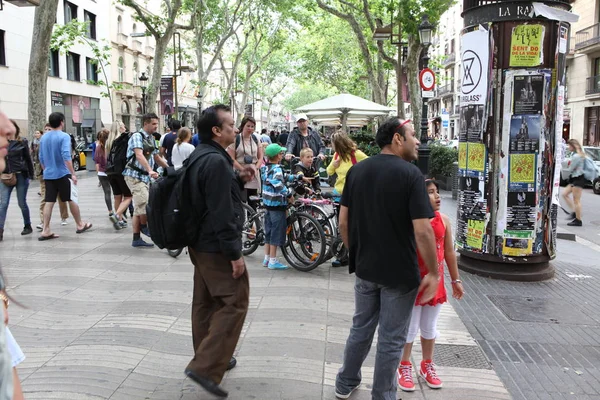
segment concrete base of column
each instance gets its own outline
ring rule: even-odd
[[[530,257],[524,258],[519,262],[502,262],[491,260],[489,256],[483,256],[475,254],[460,254],[458,258],[458,265],[459,269],[477,275],[497,279],[512,281],[519,281],[528,282],[541,281],[553,278],[555,274],[555,268],[551,265],[550,260],[546,257]]]

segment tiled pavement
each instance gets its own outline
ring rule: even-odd
[[[212,399],[184,376],[183,371],[191,356],[190,310],[192,287],[192,267],[185,253],[175,260],[157,249],[132,249],[130,231],[114,232],[104,212],[103,198],[95,178],[80,179],[81,208],[84,218],[94,221],[94,230],[77,236],[73,224],[61,228],[55,216],[53,227],[61,239],[45,242],[37,242],[37,234],[21,237],[20,213],[14,196],[10,207],[4,242],[0,243],[0,260],[13,297],[27,307],[10,306],[10,327],[28,358],[19,368],[27,399]],[[295,271],[270,271],[260,266],[260,256],[256,254],[248,259],[251,285],[251,305],[237,352],[238,366],[225,377],[224,384],[232,399],[334,399],[333,382],[340,363],[353,312],[353,277],[344,270],[324,265],[307,274]],[[398,395],[404,399],[511,399],[509,394],[452,306],[445,305],[439,325],[440,334],[436,353],[439,372],[445,383],[444,389],[436,391],[426,388],[421,381],[416,393]],[[368,399],[374,359],[372,351],[363,368],[364,384],[352,399]],[[38,200],[36,186],[31,186],[29,200],[34,216]],[[418,349],[414,355],[415,364],[421,360]]]

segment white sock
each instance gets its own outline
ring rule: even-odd
[[[269,255],[266,255],[265,254],[263,263],[267,263],[269,261],[270,257]]]
[[[269,260],[269,264],[274,264],[278,262],[277,258],[276,257],[274,258],[270,258]]]

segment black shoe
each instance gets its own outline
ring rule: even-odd
[[[21,235],[27,235],[32,233],[33,231],[31,225],[29,224],[30,225],[26,225],[21,233]]]
[[[207,391],[212,394],[218,397],[222,397],[223,398],[228,397],[228,392],[221,388],[220,385],[208,378],[203,377],[198,375],[189,369],[185,369],[185,374],[192,380],[201,386]]]
[[[237,360],[233,357],[232,357],[229,362],[227,367],[227,371],[231,370],[236,366],[237,362]]]
[[[332,267],[338,267],[347,266],[348,264],[348,260],[341,260],[337,259],[332,262]]]
[[[582,221],[576,218],[575,219],[567,224],[569,226],[582,226]]]
[[[572,213],[571,212],[567,218],[567,220],[572,220],[576,219],[576,214],[577,213],[573,212]]]

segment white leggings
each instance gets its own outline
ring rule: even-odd
[[[420,328],[422,338],[430,340],[431,339],[435,339],[437,335],[437,323],[442,304],[438,304],[434,306],[427,305],[423,306],[414,306],[413,309],[409,328],[406,341],[408,343],[413,343]]]

